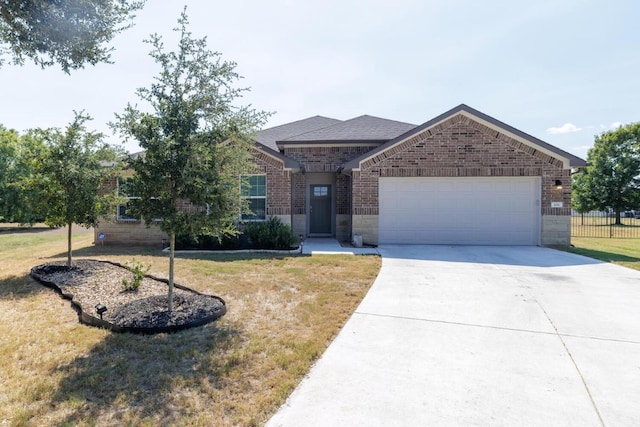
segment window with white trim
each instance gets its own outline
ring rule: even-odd
[[[242,212],[241,219],[249,221],[257,221],[266,220],[266,175],[250,175],[242,177],[241,196],[245,201],[246,199],[249,211],[245,212]]]
[[[138,198],[131,190],[131,186],[132,178],[126,178],[118,177],[117,183],[118,189],[118,195],[122,197],[126,197],[129,201]],[[127,213],[129,209],[130,202],[126,202],[117,206],[116,219],[118,221],[139,221],[140,219],[132,216]]]

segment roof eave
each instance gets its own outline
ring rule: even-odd
[[[277,148],[282,148],[296,146],[334,146],[357,145],[380,145],[386,143],[390,139],[354,139],[352,140],[296,140],[276,141]]]
[[[533,145],[541,151],[563,161],[564,169],[585,167],[587,162],[582,159],[508,125],[464,104],[460,104],[452,109],[397,137],[389,141],[378,148],[367,153],[360,157],[348,162],[344,165],[344,169],[350,171],[355,170],[359,170],[361,163],[375,156],[389,148],[404,141],[409,138],[450,118],[458,114],[462,114],[500,132],[508,135],[528,145]]]
[[[300,164],[296,161],[287,157],[276,151],[260,143],[256,142],[254,147],[259,150],[265,154],[273,158],[282,162],[284,169],[289,171],[296,172],[300,170]]]

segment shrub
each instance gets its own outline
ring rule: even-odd
[[[251,246],[256,249],[290,249],[298,241],[290,226],[285,224],[277,217],[270,217],[267,221],[261,222],[251,222],[244,224],[243,231],[247,237]]]
[[[239,225],[239,234],[234,236],[226,236],[222,237],[202,235],[197,236],[185,235],[180,235],[176,236],[176,249],[183,249],[225,250],[244,249],[266,249],[287,250],[292,248],[298,241],[290,226],[285,224],[277,217],[270,217],[267,221],[255,222],[249,222]]]
[[[137,291],[139,288],[143,279],[150,268],[150,265],[145,266],[139,262],[134,259],[130,262],[127,262],[126,266],[133,275],[132,280],[124,279],[122,280],[123,290],[126,291]]]
[[[192,235],[176,235],[176,249],[201,249],[205,250],[209,249],[214,250],[228,250],[239,249],[248,247],[248,245],[246,237],[241,235],[233,236],[224,236],[220,238],[216,236],[206,235],[190,236]]]

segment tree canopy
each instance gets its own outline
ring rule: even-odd
[[[575,175],[573,190],[573,207],[580,212],[584,212],[594,209],[601,210],[614,209],[616,216],[616,223],[620,225],[620,212],[629,209],[637,209],[640,205],[640,123],[633,123],[614,130],[605,132],[595,138],[594,146],[589,150],[587,157],[588,166],[582,171]]]
[[[162,69],[149,88],[138,89],[137,95],[150,107],[150,111],[141,111],[136,106],[128,105],[123,114],[117,116],[116,128],[128,138],[134,138],[145,151],[143,155],[131,160],[134,173],[130,190],[138,197],[131,202],[133,214],[142,218],[148,224],[155,223],[169,235],[170,250],[169,279],[169,311],[172,311],[173,274],[175,239],[177,233],[222,235],[234,232],[233,221],[240,217],[240,175],[248,170],[248,157],[252,142],[251,135],[265,122],[267,114],[245,106],[238,106],[234,103],[248,89],[234,87],[240,76],[235,72],[236,63],[222,60],[221,54],[207,49],[206,38],[196,39],[187,31],[188,19],[184,10],[176,30],[180,35],[177,51],[167,52],[160,37],[153,34],[147,42],[153,47],[150,54]]]
[[[26,57],[43,68],[58,63],[66,74],[71,70],[83,68],[85,64],[94,65],[101,62],[110,62],[110,54],[113,49],[107,45],[117,34],[130,27],[134,12],[142,8],[145,0],[0,0],[0,66],[4,61],[4,57],[8,55],[14,64],[23,64]]]
[[[30,131],[25,134],[21,135],[15,130],[9,130],[0,125],[0,221],[27,224],[44,221],[46,209],[38,192],[33,185],[37,172],[38,164],[44,155],[45,149],[43,138],[39,136],[37,131]]]

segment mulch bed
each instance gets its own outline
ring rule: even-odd
[[[125,267],[116,263],[94,260],[77,260],[70,268],[64,262],[55,262],[39,265],[31,269],[31,276],[46,286],[53,288],[65,298],[70,299],[73,307],[78,311],[80,321],[90,325],[107,328],[117,332],[129,332],[148,333],[171,332],[205,324],[218,319],[226,313],[226,303],[217,296],[203,294],[174,283],[174,304],[172,312],[168,312],[168,280],[146,275],[137,291],[124,291],[122,280],[132,280],[133,274]],[[100,316],[95,308],[99,303],[108,309]]]

